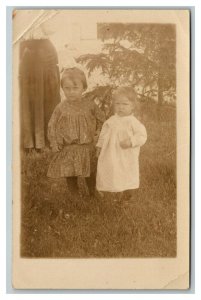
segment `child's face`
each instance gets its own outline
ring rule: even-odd
[[[126,95],[119,94],[118,96],[118,94],[114,96],[114,108],[117,115],[122,116],[127,116],[133,113],[134,107],[133,103],[126,97]]]
[[[64,92],[66,99],[73,101],[77,101],[81,99],[82,95],[82,94],[84,91],[83,85],[81,81],[79,80],[75,80],[73,81],[68,78],[64,78],[62,85],[62,88]]]

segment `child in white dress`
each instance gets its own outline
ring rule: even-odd
[[[115,114],[104,123],[101,131],[97,145],[97,153],[98,159],[96,183],[97,192],[122,192],[128,190],[134,190],[139,188],[139,159],[140,147],[146,142],[147,136],[146,129],[138,119],[134,116],[134,112],[136,97],[135,91],[130,87],[119,87],[116,91],[113,97],[113,101]]]

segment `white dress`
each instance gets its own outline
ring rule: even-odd
[[[139,186],[139,157],[140,147],[146,142],[147,136],[146,130],[139,120],[138,120],[132,115],[122,117],[117,115],[114,115],[107,120],[103,125],[97,145],[101,150],[98,160],[96,184],[97,191],[119,192],[131,189],[137,189]],[[120,142],[130,137],[132,147],[125,149],[120,146]]]

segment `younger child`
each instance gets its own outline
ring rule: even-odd
[[[58,104],[55,109],[49,122],[48,129],[48,138],[53,152],[55,153],[49,167],[47,176],[53,178],[65,177],[67,180],[69,191],[73,195],[78,189],[78,177],[83,179],[82,182],[85,182],[85,177],[89,186],[89,190],[93,191],[90,180],[92,169],[92,162],[94,146],[94,137],[96,132],[101,129],[101,127],[104,121],[104,115],[95,103],[91,100],[83,99],[82,94],[86,90],[87,86],[86,78],[84,72],[76,68],[71,68],[69,69],[65,69],[61,79],[61,86],[64,92],[66,99]],[[87,189],[81,189],[82,194],[87,194]],[[83,185],[87,187],[86,184]]]
[[[96,187],[99,192],[122,192],[128,190],[132,191],[139,188],[139,159],[140,147],[146,142],[147,136],[146,130],[139,120],[134,116],[134,112],[136,97],[135,91],[130,87],[119,87],[114,94],[113,100],[115,115],[109,118],[104,124],[101,131],[97,145],[97,151],[98,161],[96,183]]]

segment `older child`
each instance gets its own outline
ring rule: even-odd
[[[53,178],[65,177],[67,180],[69,191],[73,194],[75,193],[78,187],[78,177],[86,179],[90,179],[91,171],[91,165],[94,147],[94,138],[96,131],[100,130],[104,120],[104,115],[93,101],[81,98],[83,93],[87,87],[87,82],[84,72],[76,68],[71,68],[69,69],[65,69],[61,79],[61,86],[65,95],[66,99],[57,105],[53,113],[48,126],[48,136],[52,150],[55,153],[49,167],[47,176]],[[90,180],[87,180],[90,186]]]
[[[139,159],[140,147],[145,143],[147,138],[146,129],[134,115],[134,112],[136,97],[134,90],[130,87],[119,87],[114,94],[113,100],[115,115],[109,118],[104,124],[101,131],[97,145],[97,152],[98,160],[96,184],[97,190],[101,192],[122,192],[127,190],[131,191],[139,187]]]

